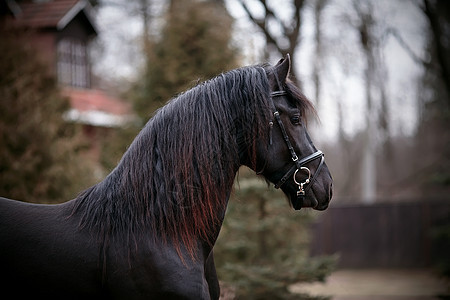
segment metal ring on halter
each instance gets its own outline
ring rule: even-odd
[[[310,182],[311,174],[310,170],[306,167],[300,167],[300,169],[298,169],[294,172],[293,179],[296,185],[297,184],[299,187],[299,191],[297,192],[297,196],[304,195],[305,195],[305,192],[303,187],[304,185],[309,183]],[[306,170],[308,173],[308,177],[304,182],[300,183],[296,180],[296,176],[299,170]]]
[[[311,173],[309,169],[306,167],[300,167],[302,168],[298,169],[294,172],[293,179],[296,184],[300,186],[302,184],[306,184],[310,182]],[[306,170],[308,173],[308,178],[304,181],[306,182],[300,183],[296,180],[296,175],[299,170]]]

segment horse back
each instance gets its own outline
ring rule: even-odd
[[[0,281],[1,291],[9,291],[13,295],[25,296],[32,295],[41,295],[56,298],[60,297],[79,298],[85,294],[100,294],[101,279],[98,269],[98,246],[88,234],[78,230],[76,219],[70,217],[71,202],[58,205],[44,205],[25,203],[4,198],[0,198],[0,262],[5,280]]]

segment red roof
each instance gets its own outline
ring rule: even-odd
[[[89,13],[90,4],[85,0],[54,0],[52,1],[41,2],[23,1],[17,3],[20,10],[15,15],[15,23],[20,26],[35,28],[53,28],[62,29],[77,15],[81,12],[83,12],[90,24],[94,33],[96,33],[94,25]]]
[[[131,105],[117,98],[108,95],[102,91],[89,89],[90,90],[74,89],[66,88],[63,93],[70,98],[70,103],[72,108],[77,110],[81,112],[94,111],[99,111],[107,113],[113,115],[131,115],[132,113]]]

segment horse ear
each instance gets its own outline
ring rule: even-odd
[[[279,80],[280,80],[282,84],[285,83],[286,80],[290,70],[291,61],[290,63],[290,56],[288,53],[285,58],[280,59],[280,60],[275,66],[275,73],[276,73]]]

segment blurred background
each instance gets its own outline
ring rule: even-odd
[[[338,299],[338,292],[315,292],[298,285],[307,282],[333,282],[343,270],[355,270],[355,281],[366,270],[396,271],[394,280],[418,273],[417,280],[423,283],[423,275],[433,279],[431,291],[423,296],[449,297],[448,281],[438,281],[450,275],[450,2],[443,0],[289,0],[281,1],[271,0],[0,0],[0,196],[36,203],[59,203],[73,198],[83,189],[101,180],[112,170],[131,141],[156,109],[181,92],[220,73],[239,66],[268,62],[273,64],[289,52],[293,61],[292,76],[317,109],[319,119],[309,119],[309,130],[317,147],[323,150],[334,179],[333,202],[326,212],[292,211],[284,196],[246,169],[240,171],[221,234],[215,248],[218,272],[223,286],[224,299],[318,299],[327,295]],[[406,293],[411,287],[398,287],[408,299],[426,299]]]

